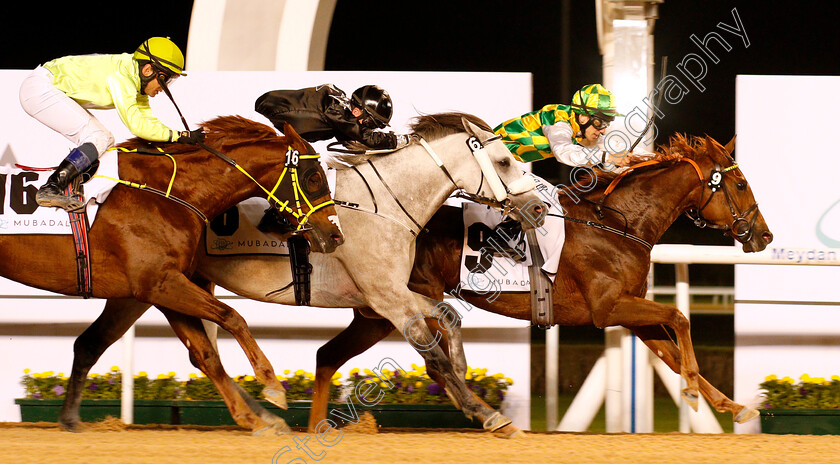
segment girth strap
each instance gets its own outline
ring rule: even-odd
[[[532,324],[538,328],[543,329],[547,329],[554,325],[553,310],[553,285],[551,279],[541,270],[544,264],[544,260],[538,242],[535,229],[526,230],[526,236],[528,243],[529,252],[531,259],[531,264],[528,269],[530,285]]]
[[[83,298],[87,299],[92,296],[92,279],[88,236],[89,224],[85,206],[79,211],[68,212],[74,243],[74,247],[76,252],[77,282],[77,288],[79,293]],[[81,182],[81,178],[77,177],[71,184],[67,186],[64,193],[68,196],[76,197],[79,201],[84,202],[84,190]]]
[[[293,281],[296,305],[301,306],[307,306],[310,304],[311,292],[311,282],[310,278],[313,268],[309,261],[310,246],[308,240],[300,235],[293,235],[288,239],[287,244],[289,249],[291,270]]]

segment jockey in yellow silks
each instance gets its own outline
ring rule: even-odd
[[[41,206],[61,207],[69,211],[80,209],[83,205],[78,200],[64,195],[64,190],[73,179],[90,167],[115,143],[114,137],[108,129],[90,113],[88,109],[115,109],[124,125],[136,136],[150,141],[192,143],[198,143],[204,135],[200,130],[179,132],[166,126],[153,115],[148,99],[163,90],[168,93],[167,85],[179,76],[184,75],[184,55],[170,39],[162,37],[153,37],[143,42],[134,53],[67,56],[55,59],[37,67],[22,83],[19,93],[21,106],[28,114],[70,140],[75,146],[36,194],[36,202]]]
[[[508,120],[494,129],[495,133],[501,136],[503,141],[517,160],[525,162],[531,162],[554,157],[561,163],[571,166],[585,165],[590,166],[600,163],[605,152],[602,137],[609,125],[615,118],[624,116],[616,111],[614,94],[599,84],[589,84],[574,93],[571,105],[553,104],[545,106],[539,110]],[[624,165],[626,156],[609,156],[609,160],[619,166]]]

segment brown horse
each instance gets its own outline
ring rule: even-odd
[[[689,321],[674,307],[644,299],[651,250],[640,242],[579,221],[608,225],[623,232],[625,224],[620,211],[627,219],[627,234],[654,245],[677,217],[685,212],[692,214],[701,225],[723,229],[742,244],[745,252],[762,251],[773,238],[757,206],[747,181],[725,148],[710,138],[691,138],[676,136],[654,162],[642,164],[617,182],[615,174],[598,172],[597,187],[587,193],[561,192],[549,201],[558,201],[568,213],[565,223],[566,237],[557,276],[554,281],[554,323],[567,326],[594,325],[600,328],[619,325],[630,329],[675,372],[683,376],[688,384],[682,395],[696,411],[698,389],[717,411],[730,411],[737,422],[748,421],[758,415],[756,410],[733,402],[700,375],[691,341]],[[443,208],[437,213],[417,240],[417,251],[410,286],[416,292],[438,299],[446,292],[488,311],[518,319],[531,320],[530,297],[529,293],[502,293],[490,302],[486,295],[465,291],[459,275],[464,231],[459,208]],[[318,350],[315,389],[309,424],[311,428],[326,417],[329,381],[336,370],[351,358],[365,351],[395,329],[386,320],[367,318],[357,311],[351,325]],[[603,199],[606,188],[614,189],[607,197],[602,220],[593,204]],[[709,184],[716,178],[716,173],[722,174],[721,184],[713,193]],[[670,327],[676,333],[677,345],[672,341],[664,326]],[[585,200],[574,202],[576,194]]]
[[[181,339],[202,343],[206,336],[198,318],[214,322],[232,334],[246,353],[270,401],[285,406],[285,393],[270,363],[256,343],[243,318],[232,308],[218,300],[190,280],[207,218],[213,218],[244,199],[269,194],[271,205],[312,226],[307,232],[315,247],[329,253],[343,242],[342,233],[335,222],[335,213],[325,175],[311,147],[288,127],[285,136],[278,136],[273,128],[239,117],[230,116],[217,118],[203,124],[207,139],[201,147],[178,144],[152,144],[172,155],[177,162],[177,172],[169,198],[121,184],[116,186],[100,209],[89,233],[93,297],[152,304],[162,308]],[[75,251],[72,237],[57,235],[0,235],[0,275],[30,286],[68,295],[79,295]],[[168,157],[120,152],[118,162],[120,178],[165,192],[172,176],[172,162]],[[148,142],[134,139],[120,146],[125,150],[150,149]],[[232,410],[250,410],[243,401],[230,405]],[[306,197],[299,208],[287,209],[284,205],[294,204],[302,196]],[[255,419],[254,428],[265,427],[271,423]],[[80,391],[81,385],[71,385],[68,390]]]

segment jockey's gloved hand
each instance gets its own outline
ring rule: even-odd
[[[397,150],[401,149],[418,140],[420,138],[415,136],[412,134],[396,134],[397,144],[395,148]]]
[[[177,140],[178,143],[189,144],[197,144],[203,141],[205,136],[204,132],[200,129],[195,130],[179,132],[179,136]]]

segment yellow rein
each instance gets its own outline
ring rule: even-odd
[[[277,208],[294,216],[299,222],[296,230],[300,231],[313,213],[327,206],[334,204],[332,199],[315,206],[311,203],[300,185],[296,167],[292,167],[290,177],[295,198],[295,210],[288,206],[291,200],[282,201],[274,195],[290,168],[286,165],[274,187],[269,191],[238,164],[233,164],[237,169],[256,184],[266,193],[268,199],[274,200]],[[176,198],[170,195],[177,171],[177,164],[175,158],[158,147],[155,148],[173,161],[173,172],[167,189],[163,196],[172,199]],[[140,184],[97,174],[93,177],[98,177],[116,182],[132,188],[143,189],[150,188],[145,184]],[[121,147],[114,147],[108,150],[116,150],[124,152],[137,152],[137,149],[128,149]],[[319,154],[312,155],[299,155],[299,159],[319,159]],[[303,213],[301,205],[301,197],[309,208],[308,213]],[[197,208],[191,207],[194,211],[198,212],[205,222],[210,222]],[[287,150],[293,150],[290,146]],[[188,203],[178,200],[182,203]]]

